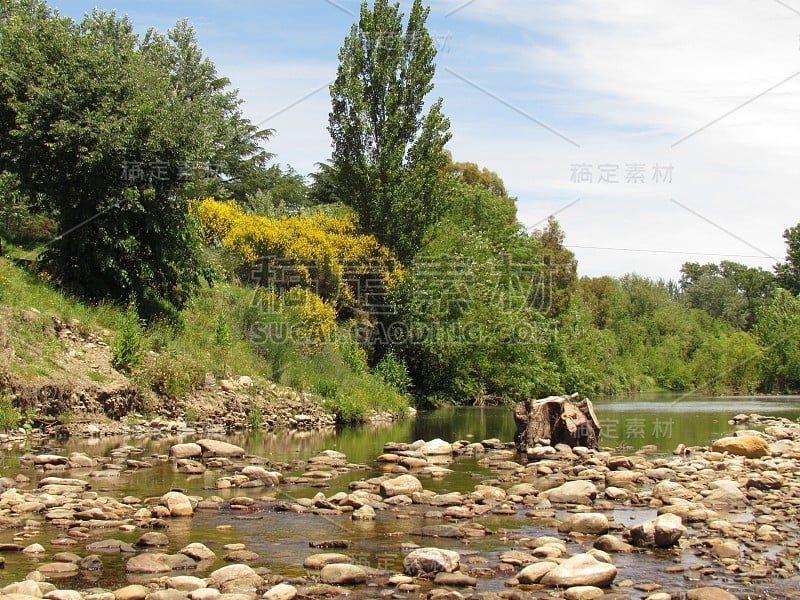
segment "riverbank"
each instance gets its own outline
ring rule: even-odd
[[[795,512],[800,500],[798,424],[786,419],[740,415],[733,424],[744,430],[712,447],[678,447],[675,455],[659,455],[646,448],[627,455],[610,450],[539,446],[520,456],[506,440],[387,442],[381,454],[360,465],[332,448],[293,462],[272,461],[270,456],[249,454],[244,447],[208,438],[173,442],[163,454],[148,455],[134,440],[98,454],[87,452],[24,454],[0,482],[0,550],[7,561],[6,574],[18,581],[0,592],[17,600],[44,596],[56,600],[143,598],[176,600],[224,597],[242,600],[329,596],[463,598],[651,598],[774,598],[791,596],[796,586],[800,541]],[[124,481],[146,471],[183,474],[190,489],[172,490],[166,481],[159,493],[147,497],[131,495]],[[304,531],[305,545],[282,542],[286,528]]]

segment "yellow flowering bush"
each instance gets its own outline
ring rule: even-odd
[[[234,202],[223,202],[208,198],[197,203],[196,209],[201,221],[206,241],[218,243],[227,250],[237,256],[242,266],[260,264],[265,269],[269,269],[270,285],[276,282],[289,288],[298,285],[310,287],[323,298],[358,303],[364,300],[364,286],[379,284],[390,288],[404,279],[404,272],[389,250],[378,242],[374,236],[358,234],[353,222],[349,219],[318,214],[276,217],[261,216],[245,213]]]

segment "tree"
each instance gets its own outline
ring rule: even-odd
[[[793,392],[800,391],[800,318],[800,297],[784,289],[778,289],[770,301],[759,308],[758,321],[753,331],[764,350],[765,361],[764,368],[764,386],[766,391]]]
[[[503,198],[508,196],[508,194],[503,181],[497,173],[485,168],[481,169],[476,163],[470,162],[453,162],[451,154],[447,152],[448,161],[443,170],[446,173],[454,176],[471,186],[484,188],[492,192],[499,197]]]
[[[426,115],[422,114],[425,98],[433,88],[435,45],[425,25],[429,12],[419,0],[414,1],[405,29],[399,4],[390,5],[388,0],[376,0],[372,11],[365,0],[362,4],[359,22],[354,24],[339,53],[340,64],[335,82],[330,87],[332,103],[328,129],[332,138],[333,151],[331,175],[335,178],[336,195],[356,211],[362,229],[377,236],[380,242],[394,250],[401,259],[408,259],[418,251],[428,228],[436,222],[444,211],[443,197],[439,192],[441,170],[447,162],[444,146],[450,138],[449,122],[442,112],[442,98],[433,102]]]
[[[204,273],[199,239],[185,192],[187,186],[206,176],[193,170],[218,161],[231,162],[256,153],[261,135],[241,115],[235,93],[226,90],[227,81],[218,77],[210,61],[203,59],[190,26],[180,23],[167,39],[151,32],[142,43],[127,18],[96,11],[79,24],[49,11],[43,3],[25,2],[26,9],[10,10],[11,1],[2,3],[5,16],[0,24],[0,64],[7,65],[7,77],[0,78],[0,170],[15,174],[21,192],[40,201],[57,216],[58,232],[40,258],[64,288],[91,299],[135,299],[144,312],[183,304]]]
[[[543,276],[546,277],[550,292],[550,297],[548,303],[547,314],[551,316],[559,315],[569,306],[570,298],[577,285],[577,261],[573,253],[564,246],[565,234],[556,219],[550,216],[544,228],[532,231],[531,236],[538,241],[541,246],[540,254],[543,265]]]
[[[722,261],[719,265],[711,263],[702,265],[698,263],[687,262],[682,266],[680,284],[683,299],[690,308],[703,309],[716,318],[723,319],[737,329],[748,330],[754,325],[757,309],[771,294],[775,287],[775,277],[769,272],[759,268],[752,268],[745,265],[729,261]]]
[[[785,230],[783,236],[786,241],[787,247],[786,262],[777,264],[774,268],[778,283],[782,287],[795,295],[800,294],[800,222],[798,224]]]

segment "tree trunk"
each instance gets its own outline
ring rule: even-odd
[[[529,447],[534,447],[537,443],[547,445],[566,444],[571,447],[580,446],[597,449],[600,432],[600,424],[589,399],[579,400],[579,394],[568,396],[553,396],[537,400],[527,400],[517,403],[514,410],[514,416],[517,428],[514,441],[518,451],[526,453]]]

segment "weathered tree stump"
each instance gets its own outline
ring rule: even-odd
[[[514,444],[519,452],[526,453],[529,447],[533,447],[538,443],[553,446],[560,443],[566,444],[571,447],[582,446],[597,449],[601,426],[589,399],[579,400],[579,393],[567,396],[553,396],[536,400],[527,400],[517,403],[514,410],[514,417],[517,427]]]

